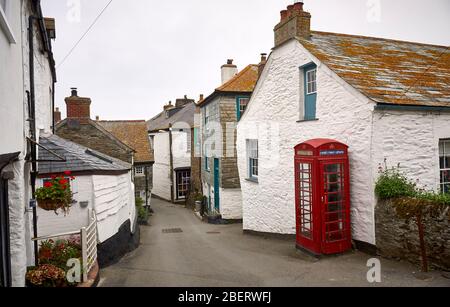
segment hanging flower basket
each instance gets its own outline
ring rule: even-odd
[[[73,196],[70,185],[71,181],[75,179],[71,174],[70,170],[61,175],[53,175],[50,180],[46,181],[43,187],[36,190],[36,199],[40,208],[47,211],[53,211],[58,215],[58,210],[62,210],[66,214],[68,213],[71,206],[73,202]]]

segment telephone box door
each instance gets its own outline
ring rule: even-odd
[[[314,205],[317,198],[315,191],[314,182],[317,175],[315,171],[316,161],[304,159],[303,160],[295,162],[296,174],[296,204],[297,226],[297,237],[298,247],[300,247],[314,252],[315,253],[320,253],[320,243],[321,239],[320,234],[320,213]]]
[[[327,254],[334,254],[351,248],[350,231],[349,188],[347,179],[349,175],[348,168],[348,160],[337,160],[335,161],[320,161],[321,187],[320,195],[322,228],[321,230],[322,238],[322,253]]]

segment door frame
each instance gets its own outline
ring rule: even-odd
[[[189,193],[191,184],[192,173],[190,168],[186,168],[182,169],[179,169],[175,170],[175,199],[178,201],[186,199],[186,196],[183,198],[179,196],[179,184],[180,186],[179,178],[180,180],[179,176],[183,173],[189,173],[189,181],[187,189],[187,191],[185,192]]]
[[[214,158],[214,202],[215,208],[219,213],[220,211],[220,162],[218,158]]]
[[[9,215],[8,185],[8,181],[0,178],[0,287],[12,287],[11,268],[10,240]]]

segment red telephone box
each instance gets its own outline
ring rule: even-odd
[[[295,146],[295,174],[296,196],[297,242],[297,247],[317,255],[326,254],[335,254],[345,252],[351,248],[350,202],[350,186],[348,150],[348,146],[336,141],[327,139],[315,139]]]

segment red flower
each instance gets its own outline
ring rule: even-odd
[[[65,185],[68,183],[68,180],[64,179],[60,179],[62,180],[59,180],[59,183],[64,186]]]
[[[64,173],[65,175],[70,176],[71,175],[71,171],[65,171]]]
[[[45,188],[49,188],[53,187],[53,184],[50,182],[45,182],[44,185]]]
[[[67,187],[66,185],[62,185],[61,187],[64,191],[65,189],[66,191]]]
[[[57,178],[57,176],[56,175],[52,175],[51,178],[52,180],[53,178],[53,180]]]

